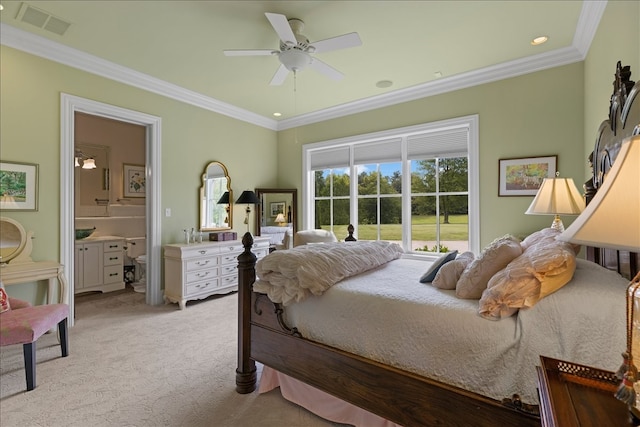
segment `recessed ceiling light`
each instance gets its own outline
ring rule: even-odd
[[[377,82],[376,85],[379,88],[387,88],[391,86],[392,86],[393,82],[389,80],[381,80]]]
[[[282,115],[282,113],[276,112],[274,112],[273,115],[275,117],[281,117]]]
[[[540,45],[548,41],[548,36],[540,36],[535,38],[531,41],[531,45],[535,46]]]

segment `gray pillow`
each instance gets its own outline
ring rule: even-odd
[[[419,280],[420,283],[425,283],[432,282],[440,268],[445,264],[455,259],[459,251],[455,250],[447,253],[439,257],[429,268],[421,277]]]

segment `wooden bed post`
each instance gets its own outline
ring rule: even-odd
[[[252,233],[246,232],[242,239],[242,243],[244,247],[244,252],[238,256],[238,365],[236,371],[236,391],[241,394],[251,393],[255,390],[257,377],[255,361],[251,357],[251,323],[250,325],[251,314],[252,286],[255,280],[255,265],[257,258],[251,251],[253,240]]]

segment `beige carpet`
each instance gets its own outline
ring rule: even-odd
[[[175,304],[153,307],[144,304],[144,295],[127,290],[107,294],[87,295],[76,298],[76,324],[70,331],[70,356],[61,359],[56,334],[47,334],[37,341],[37,388],[30,392],[25,392],[22,345],[2,347],[0,351],[0,426],[84,426],[276,426],[309,427],[338,425],[326,421],[282,398],[278,389],[259,396],[256,392],[243,396],[235,392],[237,295],[233,294],[188,303],[186,310],[180,311]]]

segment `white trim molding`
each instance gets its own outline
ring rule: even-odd
[[[583,2],[572,46],[525,58],[500,64],[364,99],[278,121],[150,76],[22,30],[4,23],[0,23],[0,44],[7,46],[69,66],[217,113],[269,129],[278,131],[380,108],[482,84],[581,61],[585,58],[605,9],[607,1],[588,1]]]
[[[69,288],[67,293],[70,310],[70,325],[74,324],[74,294],[75,286],[73,274],[74,268],[74,253],[75,233],[73,208],[74,204],[74,131],[75,111],[140,125],[146,127],[146,166],[145,170],[147,187],[146,200],[147,270],[147,281],[146,304],[157,305],[163,302],[161,287],[161,190],[161,118],[143,113],[62,93],[61,97],[60,202],[60,261],[65,267],[65,274]]]

